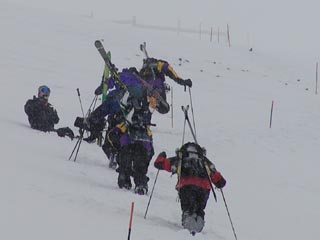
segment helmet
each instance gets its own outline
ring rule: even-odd
[[[38,97],[41,98],[48,100],[47,99],[49,98],[50,94],[50,88],[45,85],[43,85],[39,87],[38,90]]]

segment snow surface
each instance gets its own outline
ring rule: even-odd
[[[178,240],[193,239],[234,239],[231,227],[222,198],[218,191],[218,204],[211,195],[206,208],[206,224],[203,232],[193,237],[180,226],[181,212],[175,189],[176,177],[164,172],[160,172],[147,217],[143,219],[149,196],[136,196],[133,192],[117,189],[117,172],[108,168],[108,162],[102,150],[95,144],[82,143],[76,163],[67,160],[76,142],[57,137],[55,133],[43,133],[30,129],[23,107],[27,99],[31,98],[40,84],[47,84],[52,90],[50,101],[58,111],[60,118],[59,127],[72,126],[75,118],[82,115],[76,88],[80,89],[83,106],[87,110],[94,96],[93,92],[99,83],[103,68],[103,62],[93,44],[96,39],[104,39],[105,46],[112,51],[113,62],[120,68],[131,66],[141,67],[143,56],[138,47],[141,42],[146,41],[149,55],[169,61],[182,78],[191,78],[194,84],[192,91],[198,141],[207,148],[208,155],[228,181],[224,191],[238,239],[259,240],[282,239],[317,239],[320,233],[318,225],[320,196],[318,155],[319,149],[320,114],[319,96],[315,94],[315,64],[282,57],[271,56],[259,49],[249,52],[246,45],[229,48],[225,45],[202,40],[193,35],[154,31],[115,24],[103,18],[97,18],[56,9],[67,10],[62,4],[50,9],[33,4],[34,0],[29,5],[16,1],[0,1],[0,59],[1,103],[0,128],[1,136],[0,205],[0,239],[127,239],[131,201],[135,202],[131,239],[155,240],[160,239]],[[153,114],[153,122],[157,124],[153,129],[156,155],[164,149],[170,157],[182,142],[183,128],[183,115],[180,107],[189,103],[189,94],[168,78],[174,93],[174,125],[172,129],[170,115]],[[148,174],[150,178],[149,186],[151,190],[156,174],[152,159]],[[274,104],[272,129],[268,127],[272,100]],[[187,131],[186,140],[192,140],[191,134]],[[183,60],[179,67],[179,57]]]

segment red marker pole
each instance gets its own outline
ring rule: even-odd
[[[274,101],[272,101],[271,107],[270,120],[270,129],[272,125],[272,121],[273,111]]]
[[[131,232],[132,221],[133,215],[134,206],[134,202],[132,202],[131,205],[130,219],[129,224],[128,239],[129,240],[130,240]]]

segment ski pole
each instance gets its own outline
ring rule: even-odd
[[[83,117],[85,117],[84,113],[81,99],[80,94],[79,88],[75,89],[77,90],[77,92],[80,104],[82,113],[83,115]]]
[[[71,154],[69,158],[69,160],[71,159],[76,149],[77,149],[76,154],[74,158],[74,162],[75,162],[78,154],[81,143],[83,138],[83,134],[84,130],[82,129],[80,129],[80,135],[75,145]]]
[[[187,119],[185,117],[184,121],[183,134],[182,142],[182,146],[184,143],[185,135],[185,131],[186,123]],[[182,105],[182,109],[183,111],[186,110],[187,111],[189,107],[189,106],[188,104],[186,108],[185,109]]]
[[[154,190],[158,176],[160,170],[158,169],[154,183],[151,193],[147,206],[144,217],[145,220],[147,215],[148,210],[151,200]]]
[[[92,104],[93,106],[93,108],[94,110],[98,97],[96,94],[92,101],[86,114],[86,116],[89,116],[91,112]]]
[[[232,228],[235,239],[237,240],[237,236],[235,231],[233,223],[231,219],[230,213],[228,208],[224,194],[222,189],[220,189],[224,202],[227,212]]]
[[[185,120],[186,120],[188,124],[193,137],[196,144],[198,144],[196,137],[196,136],[190,122],[187,111],[188,111],[189,107],[189,105],[187,105],[187,107],[182,106],[182,111],[184,112],[185,116]]]
[[[133,214],[134,206],[134,202],[132,202],[131,205],[130,219],[129,224],[128,236],[128,240],[130,240],[131,232],[132,222]]]
[[[193,120],[193,124],[195,135],[196,137],[196,130],[195,119],[194,115],[193,104],[191,92],[191,88],[189,86],[189,93],[190,99],[191,111]]]
[[[72,157],[75,151],[76,151],[76,153],[73,161],[75,162],[83,139],[84,129],[80,129],[80,135],[69,157],[69,159],[70,161]],[[90,114],[92,105],[96,103],[97,99],[97,98],[96,94],[93,100],[92,103],[91,103],[86,115],[84,115],[84,113],[80,96],[80,92],[78,87],[77,90],[77,91],[82,112],[84,118]],[[87,131],[87,135],[88,137],[88,133]]]
[[[173,108],[173,87],[171,87],[171,124],[173,129],[174,122],[174,118],[172,117],[174,117]]]

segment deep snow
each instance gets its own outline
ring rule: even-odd
[[[176,177],[164,172],[160,172],[147,219],[143,219],[149,196],[138,196],[131,192],[118,189],[116,172],[108,168],[108,163],[101,149],[95,144],[82,144],[76,164],[67,160],[76,142],[57,137],[54,133],[43,133],[30,129],[23,108],[24,103],[35,94],[38,85],[47,84],[52,90],[50,101],[58,111],[60,118],[58,127],[69,126],[76,130],[72,125],[75,117],[82,115],[75,88],[80,89],[84,109],[88,108],[94,96],[93,92],[99,83],[103,67],[103,63],[93,44],[96,39],[104,39],[105,46],[112,51],[113,62],[120,68],[131,66],[141,67],[143,57],[138,47],[141,42],[146,41],[150,56],[167,59],[182,78],[191,78],[194,84],[192,91],[198,141],[207,148],[208,157],[213,160],[228,182],[224,190],[231,215],[239,239],[259,240],[282,239],[314,239],[320,234],[317,222],[320,215],[318,204],[320,199],[319,188],[318,160],[319,130],[319,96],[315,94],[315,65],[308,62],[297,63],[298,59],[272,56],[255,49],[250,53],[246,47],[231,47],[199,39],[194,35],[152,31],[114,24],[102,18],[91,18],[87,16],[0,1],[0,24],[1,28],[0,49],[1,86],[0,145],[2,151],[0,177],[0,213],[1,239],[123,239],[127,237],[130,205],[134,200],[135,208],[131,239],[234,239],[225,208],[220,193],[216,204],[210,196],[206,210],[206,224],[203,232],[193,237],[180,226],[180,209],[175,189]],[[174,125],[172,129],[170,115],[154,114],[153,120],[157,125],[153,130],[156,155],[164,149],[170,156],[181,143],[183,115],[180,109],[182,104],[189,104],[189,94],[168,78],[174,92]],[[150,190],[157,170],[153,167],[153,159],[149,168]],[[272,129],[268,127],[272,100],[274,104]],[[189,60],[179,66],[179,58]],[[192,139],[188,131],[186,140]]]

